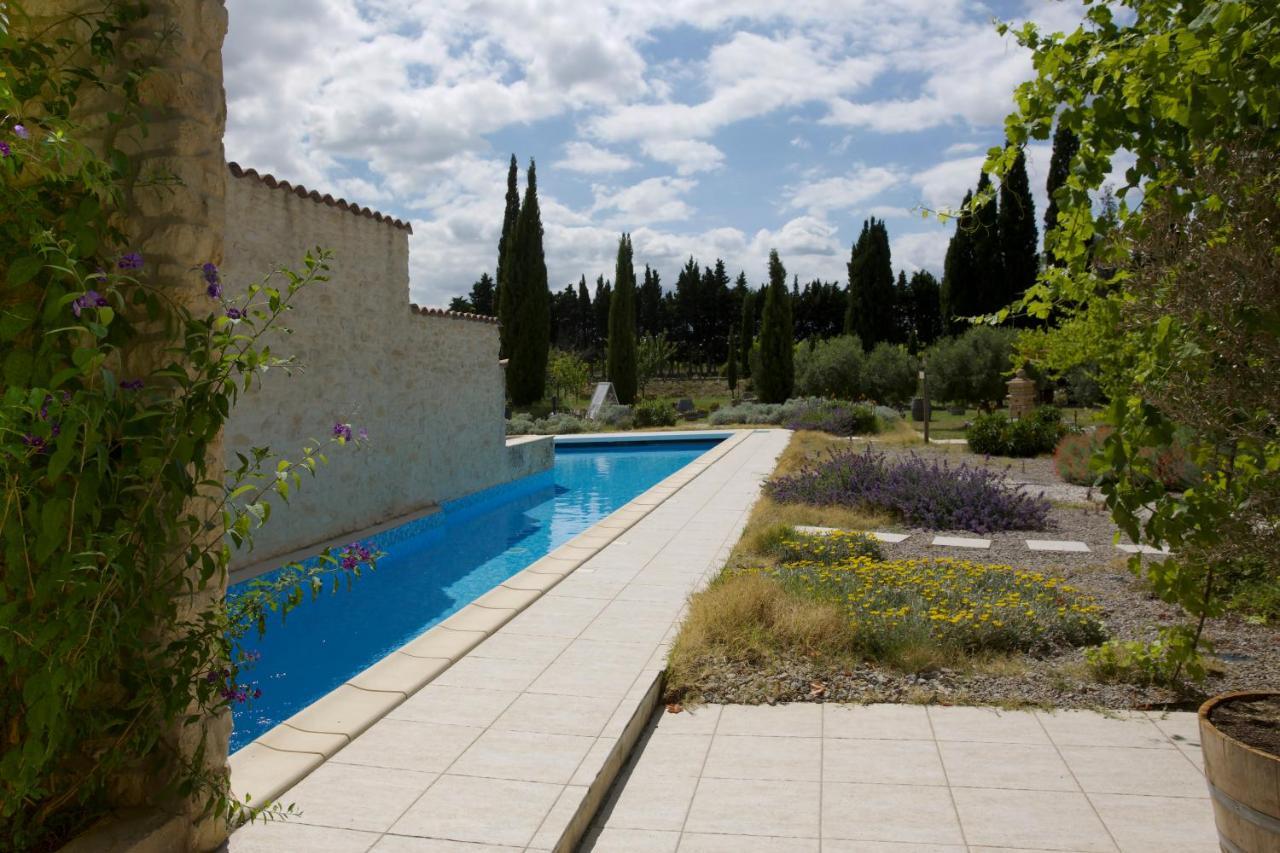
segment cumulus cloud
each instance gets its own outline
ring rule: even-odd
[[[906,176],[896,167],[866,166],[858,163],[848,174],[809,182],[790,188],[790,197],[785,206],[790,209],[804,209],[814,213],[819,213],[856,207],[903,181]]]
[[[560,169],[588,174],[615,173],[633,168],[637,164],[632,159],[621,154],[595,146],[590,143],[581,141],[573,141],[565,145],[565,157],[553,165]]]

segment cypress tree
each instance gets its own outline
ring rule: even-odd
[[[550,338],[550,299],[543,246],[543,234],[536,188],[536,167],[531,159],[527,175],[527,188],[510,244],[504,267],[508,280],[509,334],[510,351],[507,372],[507,384],[512,402],[517,405],[527,405],[538,401],[544,393]]]
[[[961,212],[956,222],[956,230],[949,244],[944,263],[944,275],[940,291],[940,308],[943,327],[949,333],[956,333],[964,325],[957,318],[977,313],[972,309],[975,286],[974,257],[974,237],[973,214],[968,210],[974,193],[968,190],[961,208]]]
[[[848,266],[849,280],[848,301],[845,318],[845,331],[859,336],[866,348],[870,348],[880,341],[894,338],[895,294],[888,235],[884,222],[873,218],[864,222],[863,230],[853,248]]]
[[[623,234],[620,240],[616,264],[614,288],[610,303],[608,344],[606,369],[608,378],[613,384],[620,404],[629,405],[635,401],[637,388],[636,325],[636,283],[632,257],[632,244],[628,234]]]
[[[1035,282],[1038,272],[1038,236],[1034,206],[1029,184],[1024,153],[1020,148],[1015,160],[1000,186],[998,219],[1003,273],[1003,285],[991,311],[1003,308],[1018,299]]]
[[[760,353],[761,375],[754,378],[761,403],[783,403],[791,396],[794,383],[794,351],[792,311],[786,285],[786,272],[775,248],[769,255],[769,284],[765,293],[760,335]]]
[[[1051,159],[1046,184],[1048,199],[1044,222],[1045,232],[1045,261],[1047,265],[1058,265],[1051,248],[1058,217],[1058,210],[1055,198],[1056,192],[1065,184],[1070,172],[1071,162],[1079,149],[1079,137],[1059,121],[1053,140]]]
[[[498,247],[498,261],[496,273],[497,299],[497,315],[499,319],[500,357],[507,358],[510,354],[511,299],[506,265],[512,239],[520,211],[520,198],[518,190],[518,169],[516,157],[512,153],[508,174],[506,200],[502,230]]]
[[[738,360],[736,333],[731,329],[729,334],[726,370],[726,379],[727,385],[731,393],[731,400],[736,398],[736,391],[738,380],[737,358]]]
[[[591,345],[593,349],[600,346],[607,340],[608,330],[608,321],[612,291],[612,286],[601,274],[597,279],[593,304],[594,308],[594,313]]]
[[[655,335],[662,331],[662,293],[658,271],[652,270],[646,263],[643,282],[639,292],[637,313],[639,327],[645,335]]]
[[[917,270],[910,279],[908,286],[912,311],[912,330],[918,346],[927,346],[943,335],[945,330],[940,303],[940,288],[937,279],[926,270]]]
[[[972,303],[969,310],[969,314],[985,314],[1003,307],[1002,296],[1005,281],[1000,238],[998,204],[994,195],[975,210],[973,233],[974,280],[972,284]],[[991,186],[990,176],[982,171],[974,198],[980,198]]]
[[[741,273],[739,279],[746,292],[742,295],[740,325],[738,340],[741,350],[740,354],[743,370],[743,376],[749,378],[751,375],[749,354],[755,338],[756,326],[756,315],[754,303],[754,293],[746,287],[745,273]]]
[[[594,326],[594,319],[591,300],[583,273],[577,287],[577,315],[578,324],[575,337],[575,349],[582,351],[590,348],[592,330]]]

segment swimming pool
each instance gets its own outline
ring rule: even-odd
[[[592,525],[719,443],[722,436],[678,440],[557,442],[554,469],[444,506],[438,514],[371,537],[386,554],[375,573],[366,573],[351,589],[306,602],[293,611],[285,624],[270,622],[265,636],[246,645],[261,657],[249,677],[263,691],[260,699],[235,708],[231,750],[239,749]]]

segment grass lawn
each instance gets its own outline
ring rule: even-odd
[[[939,404],[934,404],[930,426],[930,439],[952,439],[965,437],[965,424],[975,419],[979,414],[978,409],[968,408],[961,414],[951,414],[947,408]],[[1063,422],[1067,424],[1086,426],[1099,422],[1103,416],[1102,410],[1098,409],[1072,407],[1063,409]],[[905,420],[919,435],[923,436],[923,423],[911,420],[909,415]]]

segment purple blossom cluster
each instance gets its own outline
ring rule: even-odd
[[[339,563],[344,570],[353,571],[362,564],[370,564],[373,559],[373,552],[365,543],[355,542],[342,549],[338,555]]]
[[[1051,504],[1041,496],[1030,495],[1009,484],[1003,474],[965,464],[953,467],[945,462],[928,461],[914,454],[905,459],[891,460],[880,452],[833,451],[829,456],[790,475],[775,478],[766,484],[766,494],[780,502],[872,508],[897,514],[907,525],[937,530],[966,530],[981,534],[1010,530],[1036,530],[1046,528]]]
[[[137,252],[130,252],[121,256],[117,262],[117,267],[123,271],[134,271],[142,268],[145,263],[141,254]]]
[[[95,290],[90,290],[78,297],[72,303],[72,312],[76,318],[80,318],[85,308],[100,308],[107,307],[109,303],[106,298]]]
[[[221,299],[222,295],[222,286],[219,271],[216,265],[210,262],[206,262],[201,266],[202,277],[206,285],[206,292],[209,297],[213,299]]]
[[[848,436],[878,433],[878,423],[873,409],[869,406],[858,404],[851,404],[823,400],[807,406],[799,411],[787,424],[787,429],[820,431],[839,436]]]

